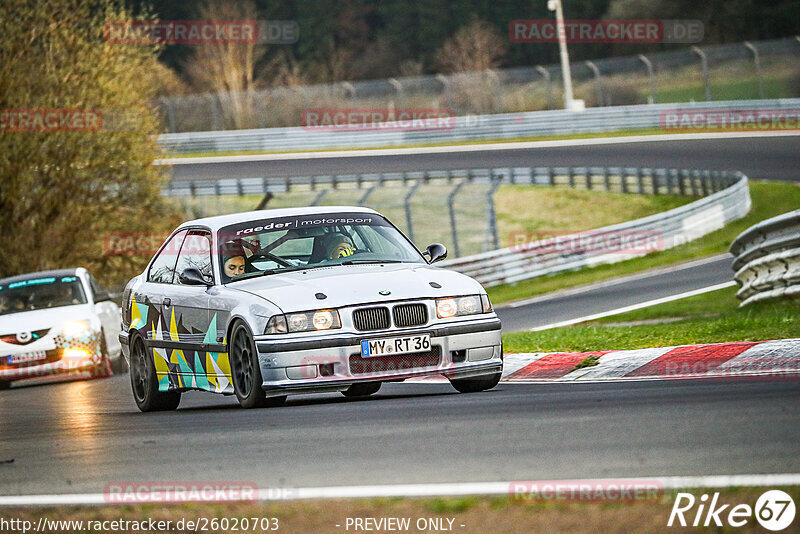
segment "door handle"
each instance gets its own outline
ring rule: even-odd
[[[169,307],[171,304],[171,299],[169,298],[164,298],[163,300],[163,304],[165,307]]]

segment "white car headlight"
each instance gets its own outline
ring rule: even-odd
[[[491,306],[488,302],[488,297],[485,304],[481,296],[475,295],[473,296],[456,297],[437,299],[436,303],[437,316],[440,318],[448,318],[460,316],[465,316],[483,313],[487,313],[491,311]],[[487,304],[489,309],[487,310]]]
[[[79,320],[67,321],[62,324],[62,332],[65,336],[70,337],[76,337],[81,335],[91,330],[91,322],[87,319],[83,320]]]
[[[341,322],[339,314],[337,310],[315,310],[315,311],[295,313],[284,315],[277,315],[270,318],[265,330],[265,334],[288,333],[324,330],[341,328]]]

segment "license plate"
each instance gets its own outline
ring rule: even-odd
[[[361,340],[362,357],[371,357],[420,352],[428,351],[431,347],[429,334],[421,334],[421,335],[365,340]]]
[[[44,360],[47,358],[46,351],[37,351],[33,352],[11,355],[8,356],[8,363],[13,364],[26,363]]]

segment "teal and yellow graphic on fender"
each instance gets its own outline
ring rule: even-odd
[[[234,392],[231,380],[231,373],[228,352],[214,351],[210,347],[218,348],[227,344],[224,338],[221,343],[216,343],[217,331],[217,314],[213,315],[204,332],[192,331],[185,327],[180,315],[176,318],[175,309],[171,310],[169,318],[165,317],[152,302],[140,303],[136,301],[136,296],[132,294],[130,307],[131,321],[131,330],[137,330],[145,341],[153,358],[159,391],[198,389],[217,393],[230,394]]]

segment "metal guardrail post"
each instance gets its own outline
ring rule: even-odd
[[[609,169],[608,168],[604,168],[604,170],[603,174],[605,191],[610,192],[611,190],[609,173]]]
[[[220,104],[217,98],[213,94],[209,94],[207,97],[209,101],[210,108],[212,121],[212,130],[224,130],[222,123],[221,116]]]
[[[487,224],[485,244],[485,250],[495,250],[500,248],[494,197],[498,189],[502,183],[502,177],[497,178],[491,177],[492,181],[491,186],[487,194]],[[491,239],[491,244],[488,243]]]
[[[323,200],[330,190],[330,189],[325,188],[327,189],[322,189],[318,195],[316,197],[311,204],[311,206],[319,206]]]
[[[462,181],[457,183],[448,195],[447,200],[450,221],[452,240],[456,257],[460,257],[460,250],[458,242],[458,236],[455,209],[455,197],[466,182]]]
[[[628,193],[627,175],[625,169],[620,169],[620,182],[621,192],[624,193]]]
[[[555,186],[555,182],[554,171],[552,167],[548,167],[548,182],[551,187]]]
[[[703,77],[704,82],[705,98],[706,101],[711,101],[712,97],[711,94],[710,79],[707,56],[703,50],[696,46],[692,46],[690,50],[700,57]]]
[[[636,176],[638,189],[638,193],[643,195],[644,193],[644,187],[642,169],[637,167],[636,172]]]
[[[413,196],[422,182],[418,180],[410,189],[408,193],[405,195],[404,202],[404,209],[406,217],[407,226],[408,232],[408,236],[413,243],[415,241],[414,236],[412,220],[412,215],[410,203]]]
[[[744,45],[747,49],[751,51],[753,55],[756,78],[757,78],[759,99],[764,99],[764,90],[762,72],[761,74],[760,56],[758,50],[751,42],[745,41]]]
[[[606,104],[603,99],[603,92],[601,76],[599,69],[595,63],[591,61],[587,60],[585,64],[593,73],[595,81],[595,87],[597,103],[598,107],[607,105]]]
[[[388,78],[388,82],[395,88],[397,97],[402,107],[404,105],[405,99],[403,88],[401,83],[395,78]]]
[[[575,188],[574,171],[574,170],[571,166],[568,170],[568,173],[569,187],[573,189]]]
[[[643,62],[646,67],[648,72],[649,86],[650,93],[648,97],[648,104],[653,104],[656,102],[655,93],[655,84],[654,71],[652,63],[643,53],[638,55],[639,60]]]
[[[553,101],[552,80],[549,70],[544,67],[538,64],[535,68],[546,80],[546,93],[547,109],[554,109]]]
[[[366,191],[359,200],[358,203],[359,206],[365,206],[367,201],[369,197],[378,186],[378,184],[377,184],[368,188]]]

